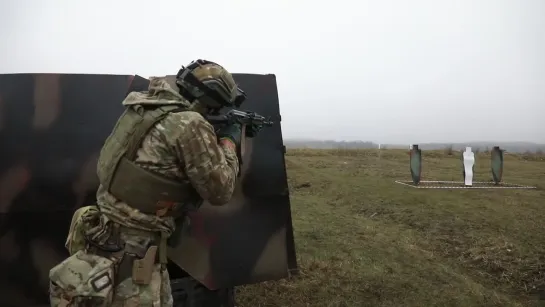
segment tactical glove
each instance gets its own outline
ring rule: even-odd
[[[241,125],[237,123],[232,124],[221,127],[216,134],[219,140],[226,138],[232,141],[235,145],[237,149],[240,149],[241,142],[241,138],[242,130]]]

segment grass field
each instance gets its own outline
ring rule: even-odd
[[[378,150],[289,150],[286,156],[300,275],[291,279],[242,287],[237,291],[237,300],[242,307],[272,306],[536,306],[539,291],[545,283],[545,158],[506,154],[504,165],[504,182],[538,186],[537,190],[446,190],[416,189],[393,183],[395,179],[410,180],[407,150],[383,150],[379,156]],[[459,153],[451,156],[442,151],[423,151],[423,180],[461,180],[461,163]],[[478,154],[474,181],[491,181],[490,160],[487,154]]]

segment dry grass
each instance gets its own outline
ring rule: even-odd
[[[410,180],[407,151],[400,150],[383,150],[379,157],[377,150],[290,150],[286,155],[289,178],[297,251],[301,274],[293,279],[240,287],[237,299],[242,307],[273,306],[536,306],[538,294],[544,285],[545,271],[545,191],[545,163],[543,159],[512,155],[505,155],[504,182],[538,186],[538,190],[437,190],[415,189],[392,183],[397,179]],[[424,151],[423,180],[461,180],[461,163],[458,153],[450,156],[443,151],[429,152]],[[491,179],[489,158],[484,154],[478,154],[475,181],[487,181]]]

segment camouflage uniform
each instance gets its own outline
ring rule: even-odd
[[[159,247],[157,257],[164,260],[155,261],[145,282],[135,282],[134,276],[116,276],[121,260],[127,252],[138,255],[137,259],[145,258],[149,246],[160,240],[162,242],[175,231],[175,217],[166,215],[164,211],[158,210],[156,214],[146,214],[112,195],[102,181],[97,193],[97,206],[81,208],[74,216],[66,245],[72,256],[50,271],[51,286],[50,293],[51,306],[69,306],[68,301],[76,302],[76,306],[173,306],[168,273],[165,266],[166,251]],[[163,78],[151,78],[148,92],[131,92],[123,102],[125,106],[143,105],[147,106],[162,105],[176,105],[188,110],[169,113],[149,130],[136,154],[134,163],[141,168],[192,187],[200,197],[213,205],[221,205],[230,201],[239,169],[239,164],[235,147],[230,141],[218,142],[214,129],[201,114],[193,109],[190,103]],[[114,233],[125,244],[123,251],[113,252],[105,256],[88,247],[84,236],[102,244],[110,244]],[[101,289],[101,285],[107,284],[109,279],[114,279],[109,289]],[[93,298],[73,299],[82,293]],[[116,267],[115,271],[107,268],[110,264]],[[102,165],[99,158],[99,178]]]

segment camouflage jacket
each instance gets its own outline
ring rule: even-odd
[[[137,153],[136,164],[143,168],[192,185],[203,199],[214,205],[222,205],[229,201],[234,191],[236,179],[239,169],[239,163],[235,151],[231,147],[219,144],[212,126],[199,112],[187,111],[168,115],[150,130]],[[97,194],[97,202],[101,212],[105,214],[108,219],[125,226],[144,230],[165,232],[169,234],[175,229],[173,217],[159,217],[154,215],[144,214],[116,198],[100,184]],[[182,104],[191,108],[189,103],[171,87],[165,78],[151,78],[148,92],[131,92],[124,101],[122,105],[145,104]]]

